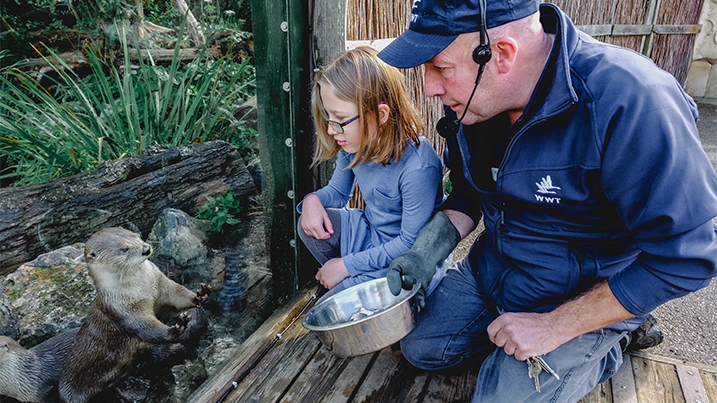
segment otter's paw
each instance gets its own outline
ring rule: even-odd
[[[174,326],[170,327],[168,331],[171,338],[176,338],[183,334],[187,327],[187,326],[191,319],[191,317],[186,311],[181,313],[176,317],[177,322]]]
[[[209,298],[209,294],[210,294],[212,289],[210,285],[205,285],[207,284],[201,283],[201,288],[196,291],[195,301],[197,306],[200,306],[206,302]]]

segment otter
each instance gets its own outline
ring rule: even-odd
[[[192,318],[185,310],[201,306],[208,298],[211,288],[204,284],[195,293],[168,278],[148,259],[152,251],[151,246],[143,241],[138,234],[119,227],[112,227],[98,231],[87,240],[84,251],[89,273],[95,285],[97,295],[94,304],[77,333],[76,340],[63,365],[59,383],[60,401],[68,403],[78,403],[91,401],[93,397],[114,386],[132,370],[139,358],[147,355],[155,345],[188,341],[192,332],[185,332]],[[168,326],[160,320],[162,313],[179,313],[173,326]]]
[[[13,339],[5,336],[0,336],[0,395],[10,397],[22,402],[37,402],[46,403],[58,401],[57,386],[62,364],[75,339],[78,328],[74,328],[58,334],[29,349],[25,348]]]

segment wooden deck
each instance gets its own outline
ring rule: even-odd
[[[285,301],[263,325],[243,343],[229,362],[195,391],[188,401],[212,403],[222,402],[371,402],[469,402],[475,386],[476,371],[458,373],[421,371],[410,365],[398,352],[389,347],[373,354],[339,360],[323,347],[317,337],[301,326],[301,315],[311,306],[316,288],[301,290]],[[717,368],[677,360],[642,352],[625,356],[625,362],[618,373],[609,381],[597,387],[579,403],[717,403]]]

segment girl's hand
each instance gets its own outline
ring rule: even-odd
[[[321,203],[320,199],[315,195],[309,195],[304,199],[302,207],[302,215],[301,224],[302,228],[306,234],[320,240],[328,239],[333,232],[332,224],[325,209]]]
[[[326,262],[318,272],[315,277],[322,285],[328,289],[331,289],[344,279],[348,277],[349,275],[348,271],[345,266],[342,258],[333,258]]]

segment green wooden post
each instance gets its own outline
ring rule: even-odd
[[[308,2],[301,0],[252,0],[252,12],[255,53],[258,123],[262,167],[265,175],[262,191],[270,266],[273,272],[274,289],[278,299],[298,289],[299,240],[296,234],[296,212],[297,196],[306,193],[299,181],[297,173],[306,171],[305,156],[310,143],[308,104],[308,84],[310,77],[307,42],[309,25],[307,21]]]

